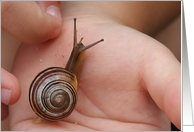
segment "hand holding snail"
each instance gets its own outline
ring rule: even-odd
[[[38,52],[34,52],[38,46],[28,46],[22,45],[18,52],[13,69],[13,72],[20,81],[22,86],[22,96],[16,105],[10,106],[11,124],[12,130],[36,130],[40,131],[55,130],[59,131],[68,130],[91,130],[119,130],[131,131],[170,130],[170,122],[167,117],[162,111],[164,108],[161,104],[165,104],[165,110],[166,113],[174,112],[175,122],[179,122],[179,117],[175,113],[179,113],[179,104],[172,108],[170,104],[174,101],[178,103],[180,98],[178,97],[181,84],[179,82],[180,64],[168,49],[163,46],[152,38],[127,26],[121,24],[119,20],[115,21],[116,18],[112,19],[116,12],[110,12],[110,9],[118,10],[117,5],[113,8],[107,8],[108,5],[113,5],[113,1],[103,6],[101,2],[77,2],[64,2],[63,15],[63,27],[60,37],[54,40],[40,45]],[[29,86],[35,76],[36,73],[50,66],[57,65],[61,65],[58,58],[50,60],[51,57],[56,58],[54,55],[56,51],[60,54],[63,53],[66,58],[69,52],[68,48],[63,49],[64,45],[68,44],[71,40],[71,36],[70,25],[72,25],[72,16],[79,16],[80,32],[87,31],[84,35],[88,41],[98,40],[97,36],[102,36],[106,39],[105,44],[100,45],[87,51],[88,57],[86,57],[84,62],[80,81],[81,85],[77,92],[79,101],[77,101],[76,108],[72,114],[60,121],[37,124],[31,122],[37,116],[30,107],[28,99]],[[167,90],[173,90],[170,92],[165,92],[170,99],[164,100],[162,94],[165,87]],[[61,48],[57,51],[52,49],[57,47]],[[40,58],[44,60],[41,63],[39,60]],[[173,82],[169,85],[167,85],[168,82]],[[139,23],[138,19],[135,23]],[[177,79],[172,81],[169,79]],[[164,86],[169,86],[168,89]],[[129,20],[136,20],[132,18]],[[101,9],[105,7],[105,10]],[[173,98],[175,100],[169,100]],[[157,101],[163,101],[161,103]]]
[[[77,42],[76,23],[76,18],[74,18],[74,40],[73,49],[70,57],[65,68],[56,67],[52,67],[45,70],[38,74],[33,81],[30,87],[29,96],[29,100],[32,108],[37,115],[42,118],[51,121],[55,121],[60,120],[69,115],[73,110],[76,104],[77,98],[77,81],[79,78],[80,72],[82,65],[84,57],[85,50],[99,43],[100,42],[105,41],[102,39],[94,43],[87,46],[82,45],[82,37],[78,44]]]

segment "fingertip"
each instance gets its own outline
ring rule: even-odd
[[[12,74],[8,72],[2,68],[1,69],[1,98],[2,102],[8,105],[11,105],[15,103],[19,100],[21,94],[21,90],[19,80]]]
[[[20,84],[17,78],[16,79],[15,75],[13,81],[11,85],[12,85],[11,88],[11,93],[10,100],[8,105],[11,105],[15,103],[19,100],[21,93],[21,89]]]
[[[181,77],[178,77],[174,79],[167,85],[165,90],[163,103],[164,105],[164,111],[173,124],[179,129],[181,129]]]
[[[180,129],[181,125],[181,67],[180,63],[175,57],[170,50],[165,47],[161,44],[155,41],[149,41],[150,46],[154,46],[154,52],[152,49],[152,52],[147,52],[146,59],[144,62],[144,66],[143,70],[144,72],[143,79],[146,85],[145,85],[150,95],[159,108],[166,114],[170,121]],[[155,42],[153,43],[150,42]]]
[[[45,16],[46,20],[46,23],[50,21],[50,25],[44,27],[45,30],[50,31],[50,38],[47,39],[53,39],[59,36],[59,35],[61,31],[62,20],[62,16],[61,12],[62,2],[60,1],[40,1],[38,2],[37,2],[40,7],[42,10],[42,12],[45,12],[46,18]],[[50,29],[52,30],[49,30]]]
[[[54,16],[47,13],[46,14],[47,16],[45,22],[45,26],[43,26],[41,30],[43,31],[39,34],[39,38],[43,40],[40,41],[42,42],[52,39],[56,38],[60,35],[62,27],[62,21],[61,21],[57,18]],[[44,39],[45,38],[47,39]]]
[[[16,38],[24,43],[29,44],[33,44],[42,43],[48,40],[58,37],[60,33],[59,31],[56,34],[55,30],[57,29],[58,30],[62,28],[61,6],[63,4],[60,2],[36,2],[30,1],[22,2],[13,2],[11,6],[7,5],[5,3],[2,5],[4,10],[2,16],[2,20],[1,24],[3,29],[12,35]],[[9,7],[9,8],[9,10],[5,10],[5,9]]]
[[[62,20],[61,11],[59,7],[51,5],[52,6],[47,7],[46,12],[46,13],[56,17],[57,18],[62,22]]]

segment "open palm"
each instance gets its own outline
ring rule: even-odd
[[[174,104],[174,100],[179,98],[181,92],[180,71],[180,64],[168,49],[161,44],[150,37],[131,28],[114,23],[103,23],[90,26],[79,26],[79,17],[77,29],[78,31],[78,40],[84,36],[83,44],[87,45],[103,38],[105,41],[86,51],[83,65],[79,81],[77,105],[71,115],[61,121],[36,124],[32,123],[32,119],[36,117],[36,115],[31,108],[28,99],[29,86],[36,75],[41,71],[49,67],[55,66],[64,67],[70,55],[72,49],[73,39],[73,19],[69,20],[63,27],[61,35],[56,39],[42,44],[32,45],[22,45],[18,51],[13,68],[13,73],[19,80],[21,84],[22,92],[21,96],[18,102],[10,107],[10,123],[12,130],[85,130],[133,130],[170,130],[170,123],[168,118],[172,118],[171,115],[177,108]],[[174,94],[171,93],[174,91],[180,91]],[[179,104],[181,100],[175,100]]]

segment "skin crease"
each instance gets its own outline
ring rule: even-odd
[[[63,20],[63,24],[61,34],[58,38],[46,42],[41,44],[31,45],[21,45],[16,56],[12,72],[20,81],[22,93],[18,102],[10,107],[9,111],[10,115],[10,124],[11,130],[53,130],[57,131],[64,130],[118,130],[129,130],[134,131],[139,130],[143,131],[150,130],[170,130],[170,123],[169,118],[180,130],[181,114],[181,75],[180,64],[171,52],[159,42],[148,36],[138,31],[123,25],[123,21],[112,16],[108,17],[110,15],[103,12],[103,7],[101,10],[86,8],[77,5],[73,2],[65,2],[62,12]],[[29,86],[34,78],[38,73],[46,68],[56,66],[65,67],[73,46],[73,19],[75,16],[77,19],[78,42],[84,36],[83,44],[87,45],[103,38],[105,41],[86,51],[85,57],[79,81],[78,94],[78,101],[75,109],[69,117],[65,118],[61,121],[38,124],[33,124],[31,120],[37,116],[31,108],[28,99]]]

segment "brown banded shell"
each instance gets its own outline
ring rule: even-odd
[[[75,106],[77,99],[77,95],[76,91],[77,87],[77,80],[76,76],[72,73],[68,71],[63,68],[57,67],[53,67],[45,70],[38,74],[37,76],[32,83],[30,89],[30,93],[29,98],[31,106],[36,114],[44,119],[48,120],[53,121],[59,120],[67,116],[71,113]]]
[[[73,49],[71,53],[70,57],[65,68],[56,67],[52,67],[45,70],[38,74],[33,81],[30,87],[29,96],[29,100],[32,108],[37,115],[45,120],[54,121],[60,120],[67,116],[72,112],[75,107],[77,99],[77,80],[79,77],[85,53],[85,49],[86,50],[103,41],[105,41],[102,39],[85,47],[82,43],[83,38],[82,37],[78,44],[77,42],[76,27],[76,20],[74,17],[74,40]]]

